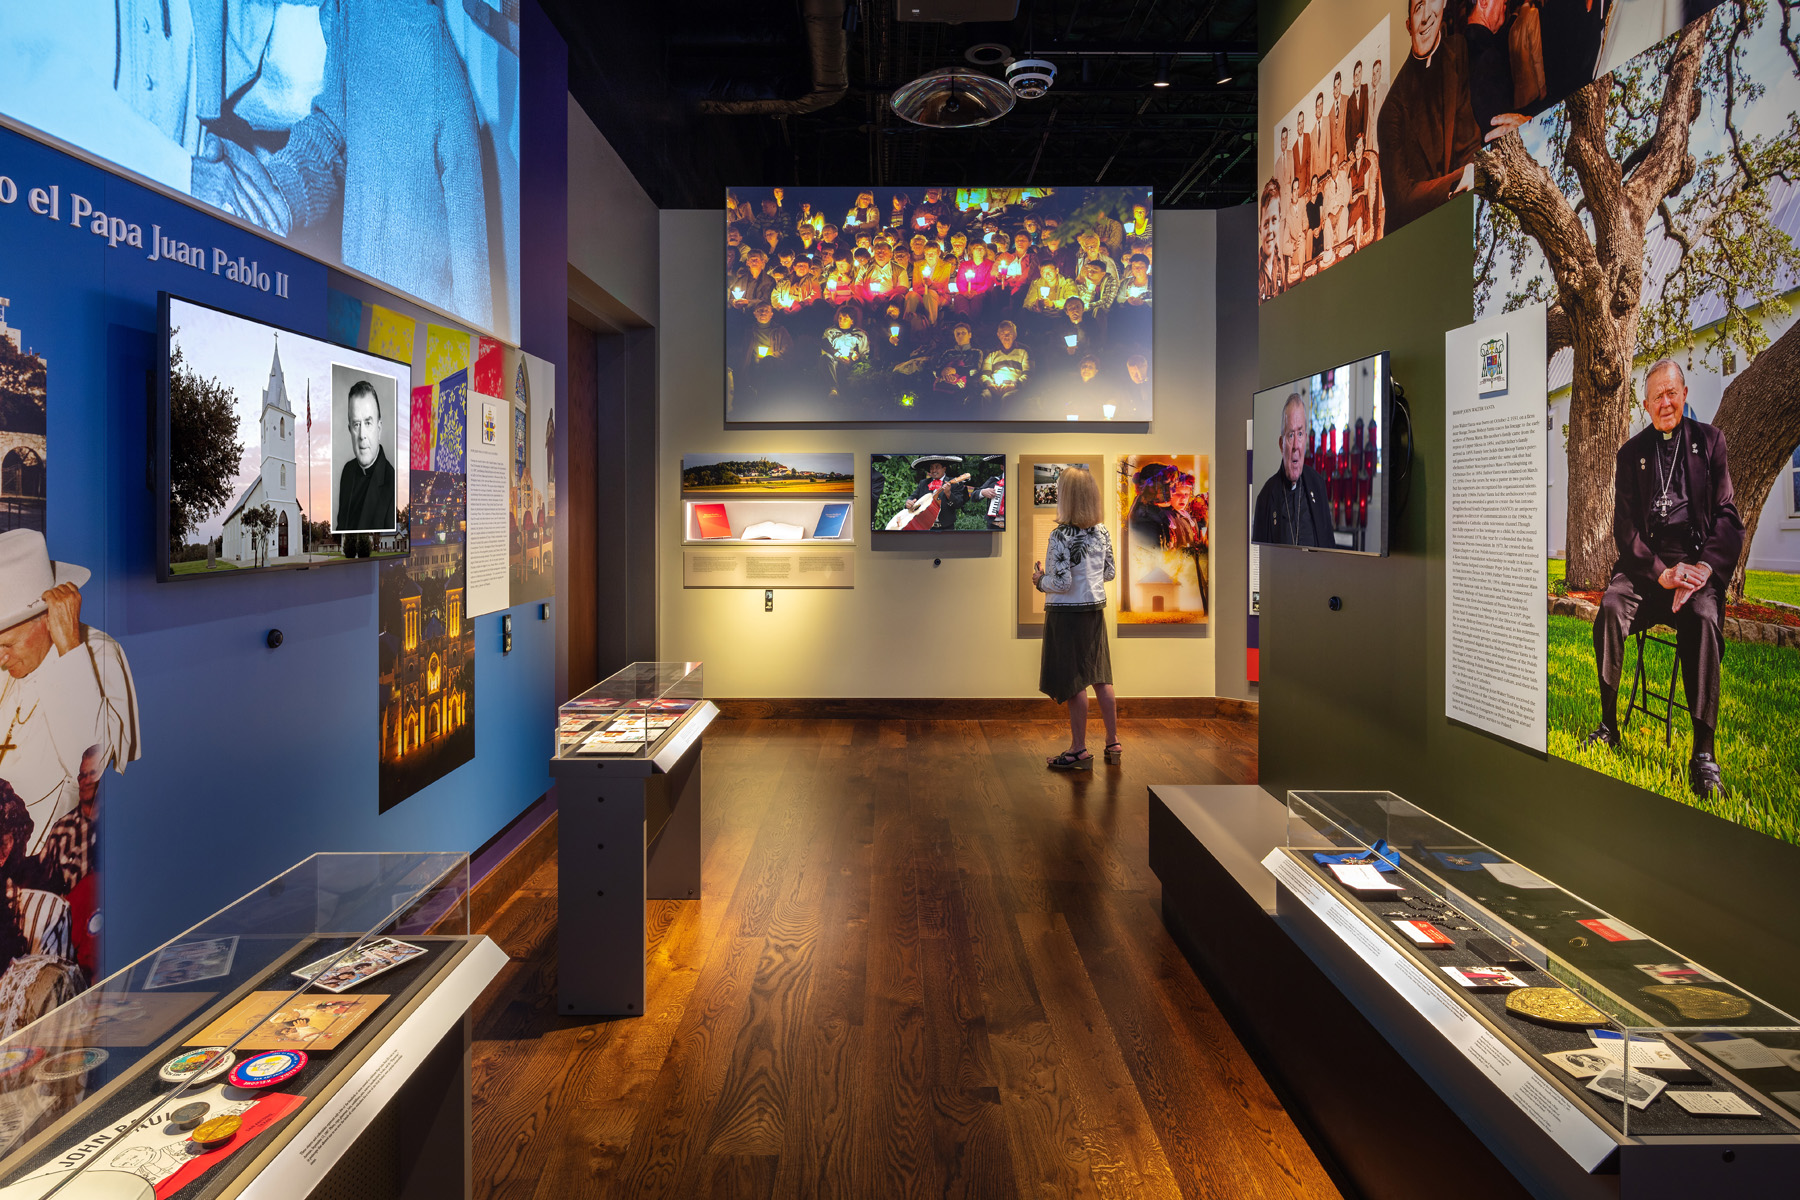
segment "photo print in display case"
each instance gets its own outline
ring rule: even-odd
[[[1018,461],[1017,477],[1023,502],[1020,506],[1018,560],[1019,600],[1018,623],[1023,626],[1043,625],[1045,595],[1032,584],[1032,564],[1048,561],[1048,539],[1057,525],[1058,481],[1064,468],[1079,467],[1090,472],[1101,486],[1103,502],[1105,495],[1104,455],[1071,453],[1051,456],[1022,456]]]
[[[410,365],[289,331],[164,293],[161,298],[165,339],[159,394],[157,469],[161,488],[159,577],[165,580],[220,578],[248,571],[338,565],[366,559],[404,557],[411,551],[407,534],[410,431],[402,400],[412,386]]]
[[[1264,129],[1268,154],[1259,191],[1259,301],[1267,301],[1477,186],[1477,157],[1523,124],[1689,23],[1707,19],[1721,0],[1527,0],[1522,4],[1501,0],[1394,0],[1385,13],[1302,93],[1269,97],[1283,107]],[[1321,40],[1304,13],[1269,52],[1264,78],[1286,78],[1299,58],[1318,63]],[[1338,6],[1319,5],[1315,19],[1337,14]]]
[[[1148,421],[1152,416],[1153,203],[1150,189],[1138,187],[741,188],[728,192],[725,257],[727,422],[833,423],[917,421]]]
[[[1006,528],[1006,456],[1002,454],[871,454],[871,528],[876,531],[901,532],[995,532]]]
[[[519,282],[520,29],[517,5],[491,0],[421,6],[411,0],[370,0],[360,4],[149,4],[141,16],[130,2],[105,15],[54,4],[8,5],[6,38],[0,42],[0,111],[6,122],[36,133],[303,253],[368,277],[503,337],[517,337]]]
[[[1548,753],[1788,842],[1800,843],[1800,639],[1800,398],[1792,386],[1800,335],[1789,309],[1800,282],[1800,188],[1788,167],[1800,152],[1791,114],[1800,111],[1800,69],[1782,44],[1786,8],[1726,6],[1680,29],[1488,152],[1508,174],[1482,183],[1474,233],[1473,314],[1485,320],[1540,299],[1553,300],[1547,330],[1546,699]],[[1635,292],[1564,291],[1553,279],[1637,280]],[[1654,135],[1671,151],[1643,164],[1627,150]],[[1579,156],[1601,165],[1579,177],[1562,167]],[[1591,234],[1588,214],[1623,236]],[[1649,693],[1673,694],[1672,710]]]
[[[1120,586],[1119,625],[1206,625],[1210,613],[1209,496],[1208,457],[1203,455],[1121,455],[1115,467],[1119,532],[1115,541]]]
[[[1251,539],[1257,546],[1292,546],[1373,555],[1386,555],[1390,500],[1383,439],[1392,439],[1394,405],[1386,351],[1256,393],[1253,399],[1251,480],[1254,490]]]

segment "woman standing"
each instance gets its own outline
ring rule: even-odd
[[[1060,704],[1068,703],[1071,732],[1070,748],[1046,761],[1055,770],[1090,770],[1094,758],[1085,745],[1088,708],[1087,689],[1092,686],[1098,698],[1108,740],[1103,753],[1108,763],[1117,764],[1122,759],[1106,629],[1104,584],[1117,576],[1112,545],[1104,521],[1099,484],[1085,468],[1068,467],[1058,477],[1057,526],[1048,540],[1048,569],[1040,562],[1033,565],[1033,584],[1046,595],[1040,690]]]

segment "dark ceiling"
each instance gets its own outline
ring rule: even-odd
[[[849,186],[1129,184],[1152,186],[1160,207],[1224,207],[1253,196],[1256,91],[1256,0],[1021,0],[1017,18],[1005,23],[953,24],[897,20],[894,0],[676,0],[659,4],[542,0],[570,47],[570,90],[660,207],[721,207],[727,186],[806,184]],[[930,69],[969,65],[963,51],[979,43],[1002,43],[1018,58],[1040,56],[1057,64],[1057,84],[1042,99],[1024,100],[994,124],[968,130],[929,130],[902,121],[888,106],[891,91]],[[846,34],[848,88],[838,100],[814,111],[778,115],[701,112],[721,102],[792,101],[815,91],[804,10],[823,7]],[[1221,51],[1233,79],[1218,84]],[[1152,86],[1165,69],[1169,87]]]

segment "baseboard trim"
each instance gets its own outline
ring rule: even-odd
[[[553,812],[509,854],[482,878],[471,885],[469,903],[470,930],[480,929],[505,905],[508,900],[557,850],[558,815]]]
[[[963,720],[1066,720],[1066,710],[1044,696],[992,698],[946,697],[890,698],[713,698],[724,720],[802,719]],[[1183,718],[1254,720],[1258,717],[1258,702],[1226,697],[1121,697],[1118,702],[1119,717],[1144,719]]]

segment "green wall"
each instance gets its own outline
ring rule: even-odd
[[[1800,849],[1565,762],[1546,759],[1446,720],[1444,709],[1443,331],[1470,323],[1473,201],[1465,196],[1259,309],[1260,386],[1267,387],[1387,348],[1411,407],[1416,438],[1409,505],[1396,519],[1390,556],[1385,561],[1280,549],[1262,552],[1261,780],[1278,797],[1291,787],[1386,788],[1412,800],[1737,983],[1792,1011],[1800,1011]],[[1342,612],[1328,611],[1331,595],[1343,597]],[[1263,13],[1294,6],[1265,0]]]

